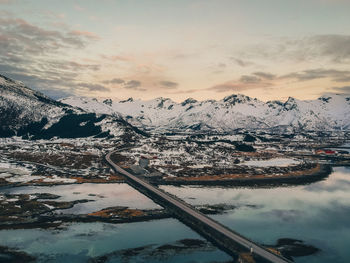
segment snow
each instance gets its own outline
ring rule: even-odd
[[[4,116],[10,114],[16,117],[11,119],[11,122],[6,123],[6,129],[16,132],[21,128],[26,127],[34,122],[40,122],[47,119],[47,123],[43,127],[44,130],[49,128],[54,124],[60,121],[62,117],[72,113],[77,115],[95,111],[92,110],[97,107],[97,112],[106,113],[114,116],[108,116],[99,123],[103,132],[110,131],[111,134],[117,137],[125,133],[125,125],[115,122],[115,117],[121,117],[112,110],[108,110],[108,105],[103,103],[99,104],[96,100],[90,99],[85,104],[83,98],[81,101],[83,105],[81,108],[87,107],[87,112],[79,108],[61,104],[54,100],[47,97],[39,92],[29,89],[21,83],[14,81],[8,80],[0,76],[0,109]],[[98,108],[98,105],[106,105],[105,110],[101,108]],[[87,122],[82,122],[79,126],[84,126]],[[61,135],[58,132],[57,136]],[[2,121],[0,115],[0,122]]]
[[[43,182],[59,182],[68,183],[72,183],[76,182],[76,179],[64,178],[63,178],[56,176],[52,176],[52,178],[47,177],[43,179]]]
[[[0,174],[4,174],[1,176],[6,177],[8,177],[9,173],[11,175],[15,174],[16,175],[26,175],[31,173],[31,170],[25,167],[14,164],[7,162],[0,162]]]
[[[13,176],[12,175],[12,174],[5,172],[1,172],[1,168],[0,171],[0,178],[5,178]]]
[[[195,169],[199,169],[203,168],[208,167],[208,165],[198,164],[199,165],[186,166],[189,168]]]
[[[10,163],[6,162],[0,162],[0,178],[6,178],[6,181],[14,183],[15,182],[21,182],[23,183],[43,178],[44,177],[38,176],[33,176],[31,175],[32,171],[29,168]]]
[[[55,207],[47,204],[44,204],[46,207],[50,209],[50,210],[55,209]]]
[[[276,159],[262,160],[255,160],[247,161],[241,164],[243,165],[259,167],[285,167],[300,164],[300,161],[294,159],[286,158],[274,158]]]
[[[275,147],[268,147],[263,150],[270,151],[275,151],[279,150]]]
[[[4,78],[0,77],[0,85],[6,85],[7,83],[7,82]]]
[[[39,176],[23,175],[16,175],[12,177],[6,179],[6,181],[14,183],[17,182],[25,183],[34,180],[42,179],[44,177]]]
[[[35,195],[29,195],[29,200],[32,200],[37,198],[37,196]]]
[[[146,101],[130,99],[126,101],[114,101],[109,105],[102,102],[104,101],[91,98],[77,97],[69,97],[61,100],[61,102],[78,107],[90,112],[120,115],[133,125],[140,127],[152,128],[152,131],[177,129],[182,130],[190,129],[191,126],[196,125],[204,129],[214,129],[217,131],[231,131],[238,128],[258,129],[277,127],[284,129],[290,127],[298,129],[301,128],[308,130],[331,129],[350,129],[350,105],[344,96],[332,94],[332,96],[324,96],[314,100],[299,100],[294,98],[290,98],[285,102],[273,101],[269,102],[265,102],[242,95],[230,95],[219,101],[212,100],[208,101],[201,101],[189,100],[185,103],[178,103],[166,98],[159,98]]]
[[[15,202],[19,200],[18,198],[10,198],[5,200],[8,202]]]

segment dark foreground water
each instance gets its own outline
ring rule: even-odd
[[[190,229],[174,219],[165,219],[154,221],[137,223],[119,224],[92,223],[76,224],[71,224],[67,225],[66,229],[53,231],[53,230],[30,229],[26,230],[6,230],[0,231],[0,235],[1,245],[17,248],[37,257],[39,262],[60,262],[64,263],[71,262],[149,262],[225,262],[231,258],[223,252],[213,247],[206,249],[196,249],[179,251],[173,250],[162,251],[153,250],[163,244],[168,244],[186,238],[203,239]],[[114,252],[116,254],[107,261],[91,261],[100,256],[107,255]],[[132,250],[121,253],[123,249],[137,248],[135,247],[144,247],[142,254],[137,250]]]
[[[264,244],[274,244],[280,238],[288,238],[299,239],[320,249],[320,252],[311,256],[294,258],[296,262],[321,263],[343,263],[350,262],[350,167],[338,167],[326,180],[304,186],[257,189],[246,188],[198,187],[184,187],[162,186],[163,189],[182,198],[192,204],[214,204],[223,203],[237,205],[236,209],[222,215],[214,215],[213,218],[255,241]]]

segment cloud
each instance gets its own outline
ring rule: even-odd
[[[315,45],[318,50],[319,55],[324,56],[330,58],[333,62],[338,63],[348,62],[350,59],[350,35],[342,35],[331,34],[327,35],[317,35],[309,38],[310,45]]]
[[[114,78],[110,80],[106,80],[102,82],[105,84],[124,84],[125,82],[126,81],[120,78]]]
[[[272,209],[272,210],[260,213],[265,217],[267,217],[265,216],[276,218],[276,217],[283,221],[288,222],[295,222],[301,218],[303,216],[305,216],[305,212],[300,210],[291,209],[287,210],[281,209]]]
[[[344,86],[342,87],[333,87],[333,90],[337,91],[335,92],[340,92],[341,94],[350,95],[350,86]]]
[[[233,80],[218,84],[207,89],[209,90],[213,90],[219,92],[224,92],[229,91],[240,92],[245,90],[261,88],[267,88],[273,86],[275,83],[272,81],[275,77],[275,75],[268,73],[260,72],[256,72],[251,75],[243,75],[237,80]]]
[[[263,72],[254,72],[249,75],[243,75],[239,78],[235,80],[232,80],[212,86],[207,90],[213,90],[219,92],[234,91],[234,92],[260,88],[267,88],[275,86],[283,83],[283,80],[294,80],[298,82],[309,81],[319,79],[329,79],[334,82],[343,83],[350,83],[350,71],[346,70],[328,69],[320,69],[309,69],[301,71],[295,72],[291,72],[287,74],[279,76],[271,73]],[[348,92],[348,86],[337,88],[333,88],[342,92]]]
[[[235,57],[231,57],[230,59],[232,60],[238,65],[242,67],[245,67],[253,65],[254,63],[240,59]]]
[[[259,83],[259,85],[256,84],[258,83],[245,83],[234,81],[230,81],[225,83],[224,83],[212,86],[213,87],[208,88],[208,90],[213,90],[219,92],[225,92],[229,91],[238,92],[248,90],[250,89],[265,88],[272,86],[272,84],[270,83]]]
[[[74,31],[70,31],[69,34],[73,36],[81,36],[94,40],[100,39],[101,38],[94,33],[88,31],[72,30]]]
[[[246,46],[239,52],[246,57],[257,60],[261,59],[276,62],[284,62],[288,61],[297,62],[312,62],[317,61],[328,62],[338,64],[345,64],[350,62],[350,35],[331,34],[325,35],[314,35],[298,38],[275,38],[271,41],[267,43],[261,43],[249,46]],[[250,64],[236,57],[230,57],[234,62],[240,66],[244,67]]]
[[[262,72],[254,72],[253,75],[255,75],[261,78],[269,80],[272,80],[276,78],[276,75],[270,73]]]
[[[132,59],[131,57],[118,55],[102,55],[104,54],[100,55],[100,56],[102,59],[106,59],[114,62],[117,61],[131,61]]]
[[[119,85],[116,87],[124,88],[124,89],[140,91],[144,91],[147,90],[141,86],[145,86],[149,87],[146,89],[156,88],[154,89],[159,89],[159,85],[164,89],[176,89],[178,85],[178,83],[169,81],[157,81],[153,78],[142,78],[142,76],[137,76],[141,78],[141,80],[134,79],[128,80],[127,80],[123,78],[114,78],[109,80],[105,80],[101,83],[108,84],[112,84]]]
[[[86,46],[86,42],[89,37],[80,35],[74,35],[70,32],[64,32],[56,30],[49,30],[33,25],[22,19],[14,18],[0,18],[0,28],[1,32],[0,45],[7,51],[11,53],[25,53],[29,52],[32,54],[44,54],[52,51],[56,51],[62,48],[82,48]]]
[[[78,83],[77,86],[80,87],[86,88],[90,91],[110,91],[109,89],[99,84],[87,83]]]
[[[66,94],[75,94],[75,89],[83,87],[76,84],[81,79],[80,75],[92,71],[99,71],[101,66],[99,64],[87,63],[80,63],[77,59],[73,60],[63,58],[68,50],[84,49],[87,45],[96,40],[96,36],[92,32],[72,30],[67,26],[50,29],[35,25],[9,14],[4,14],[0,16],[0,44],[1,48],[0,57],[0,70],[2,74],[21,81],[30,87],[56,97]],[[95,90],[106,91],[106,88],[102,86],[91,86],[83,85],[86,89]],[[50,94],[49,90],[54,90]]]
[[[192,89],[188,90],[180,90],[176,91],[168,92],[168,94],[189,94],[194,93],[202,90],[200,89]]]
[[[227,68],[227,64],[225,63],[219,63],[211,66],[209,67],[212,68],[212,74],[220,74],[226,71],[224,70]]]
[[[219,84],[211,87],[207,90],[213,90],[218,92],[235,91],[241,91],[246,89],[245,86],[240,85],[236,83],[232,83],[228,82],[227,83]]]
[[[298,81],[305,81],[324,78],[329,78],[333,81],[338,82],[350,82],[350,71],[345,70],[327,69],[309,69],[311,70],[306,70],[299,72],[294,72],[284,75],[283,75],[279,78],[284,79],[295,79]]]
[[[177,88],[179,84],[175,82],[169,81],[160,81],[159,84],[164,88],[171,89],[175,89]]]
[[[140,85],[141,87],[141,82],[137,80],[131,80],[129,81],[128,81],[125,83],[123,87],[127,89],[143,90],[145,89],[139,89]]]
[[[240,79],[241,82],[244,83],[257,83],[261,82],[261,79],[259,77],[248,75],[242,75]]]
[[[82,64],[72,61],[71,61],[66,64],[62,66],[68,68],[66,69],[77,70],[84,70],[88,69],[89,70],[96,71],[100,70],[100,65],[94,64]]]

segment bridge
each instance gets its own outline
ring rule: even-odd
[[[200,212],[193,207],[178,198],[163,191],[157,187],[138,177],[128,172],[120,167],[111,160],[111,156],[114,152],[106,154],[106,160],[116,172],[125,176],[129,184],[153,200],[157,203],[171,211],[178,219],[206,238],[214,244],[232,256],[237,258],[238,254],[241,252],[249,252],[253,251],[254,256],[261,260],[262,262],[283,263],[292,263],[288,259],[273,253],[265,248],[257,244],[223,225]]]

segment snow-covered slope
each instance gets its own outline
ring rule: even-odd
[[[40,121],[47,116],[51,123],[57,122],[65,113],[65,108],[63,104],[55,101],[38,92],[37,92],[26,87],[23,83],[12,80],[4,76],[0,75],[0,121],[2,133],[3,135],[7,133],[12,134],[19,129],[32,123]]]
[[[132,124],[138,127],[151,130],[204,130],[231,131],[238,128],[251,129],[275,129],[280,131],[287,130],[317,130],[350,129],[350,98],[338,95],[323,96],[315,100],[305,100],[305,101],[289,98],[286,102],[276,101],[265,102],[242,95],[232,95],[218,101],[213,100],[201,101],[197,101],[193,99],[188,99],[179,104],[169,99],[163,98],[159,98],[147,101],[129,99],[124,101],[103,100],[99,101],[93,98],[69,97],[61,100],[61,102],[78,107],[90,112],[110,114],[115,114],[119,113]]]
[[[121,137],[125,136],[129,138],[136,136],[142,133],[118,116],[112,116],[104,114],[88,112],[54,100],[42,94],[27,87],[22,83],[0,75],[0,137],[21,136],[29,138],[41,138],[48,139],[54,137],[70,138],[95,136],[100,137],[114,136]]]

